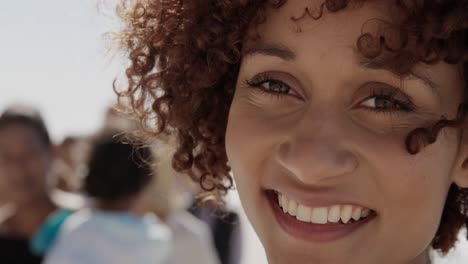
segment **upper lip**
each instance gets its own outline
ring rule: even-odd
[[[345,197],[344,195],[331,192],[301,192],[295,191],[277,190],[271,189],[270,191],[284,195],[288,198],[293,200],[302,205],[313,208],[324,207],[329,207],[335,205],[351,205],[369,209],[375,211],[371,206],[361,201],[357,201],[357,200],[350,197]]]

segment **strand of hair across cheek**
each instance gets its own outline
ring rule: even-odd
[[[428,145],[435,143],[440,132],[444,128],[457,128],[463,125],[467,115],[468,110],[468,106],[465,102],[459,105],[457,115],[455,119],[449,120],[444,117],[438,121],[432,126],[427,128],[419,128],[415,129],[409,133],[405,141],[406,148],[409,153],[414,155],[418,153],[423,148]]]

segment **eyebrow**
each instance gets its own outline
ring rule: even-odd
[[[285,46],[280,44],[274,43],[269,43],[264,45],[248,48],[243,52],[243,57],[248,57],[260,54],[263,55],[277,57],[283,60],[287,61],[291,61],[295,60],[297,56],[292,50]],[[385,63],[386,57],[380,57],[376,59],[362,59],[362,56],[357,55],[360,57],[358,65],[364,68],[374,70],[384,70],[393,74],[396,75],[395,70],[392,70],[388,63]],[[430,77],[421,73],[415,73],[414,71],[410,71],[408,74],[411,78],[419,80],[423,82],[427,86],[431,88],[431,92],[438,94],[439,85],[434,82]]]
[[[361,59],[359,63],[359,65],[365,68],[375,70],[383,70],[393,73],[391,74],[395,74],[395,70],[390,67],[389,64],[385,63],[386,58],[378,58],[376,59]],[[412,70],[408,72],[408,76],[410,76],[410,78],[419,80],[429,87],[432,91],[433,92],[437,93],[438,89],[440,88],[438,84],[437,84],[428,76],[422,73],[417,73]]]
[[[286,61],[292,61],[296,59],[296,54],[291,50],[285,46],[284,46],[280,44],[273,43],[269,43],[271,44],[266,44],[259,47],[258,46],[256,47],[248,48],[243,52],[243,56],[246,57],[257,55],[259,54],[262,55],[272,56],[280,58]]]

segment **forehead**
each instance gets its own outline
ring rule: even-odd
[[[43,148],[43,144],[41,144],[41,140],[39,136],[33,128],[25,124],[15,122],[0,127],[0,150],[17,151],[20,149],[34,149]]]
[[[285,5],[280,8],[267,8],[265,16],[266,20],[262,23],[258,25],[253,25],[251,29],[259,32],[260,38],[253,40],[249,38],[245,45],[248,49],[249,46],[280,41],[285,45],[295,50],[300,51],[305,40],[308,49],[320,48],[324,47],[323,43],[332,40],[334,45],[327,45],[330,51],[337,46],[348,47],[354,47],[359,36],[365,33],[375,34],[388,28],[396,17],[391,15],[395,8],[386,1],[364,1],[364,3],[352,3],[344,9],[334,13],[332,13],[325,8],[321,8],[322,1],[313,1],[289,0]]]

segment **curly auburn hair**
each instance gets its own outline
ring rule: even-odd
[[[146,131],[154,136],[163,133],[173,133],[177,138],[177,150],[173,156],[173,166],[178,171],[187,173],[207,191],[220,196],[233,186],[226,155],[224,138],[226,130],[228,113],[233,96],[242,54],[242,46],[251,25],[265,21],[264,11],[267,7],[280,8],[288,0],[206,0],[201,5],[199,1],[167,0],[137,0],[135,4],[130,6],[123,4],[124,16],[127,26],[123,32],[124,47],[128,50],[131,63],[126,72],[128,82],[126,88],[118,92],[119,98],[126,98]],[[458,66],[465,84],[465,96],[455,119],[449,120],[443,117],[432,126],[415,129],[408,136],[405,143],[409,153],[416,154],[424,146],[435,142],[439,131],[446,127],[462,127],[467,113],[468,77],[468,0],[394,0],[395,4],[404,18],[396,25],[402,41],[398,47],[390,45],[385,34],[375,35],[364,33],[357,39],[356,46],[365,58],[375,58],[384,53],[392,53],[387,63],[398,69],[395,73],[403,77],[417,63],[433,64],[441,61]],[[460,229],[464,225],[468,227],[468,191],[453,184],[449,190],[440,225],[431,247],[445,253],[453,247]],[[350,0],[324,0],[317,15],[307,8],[301,17],[290,17],[294,22],[306,16],[319,20],[324,11],[339,12],[350,4]]]

